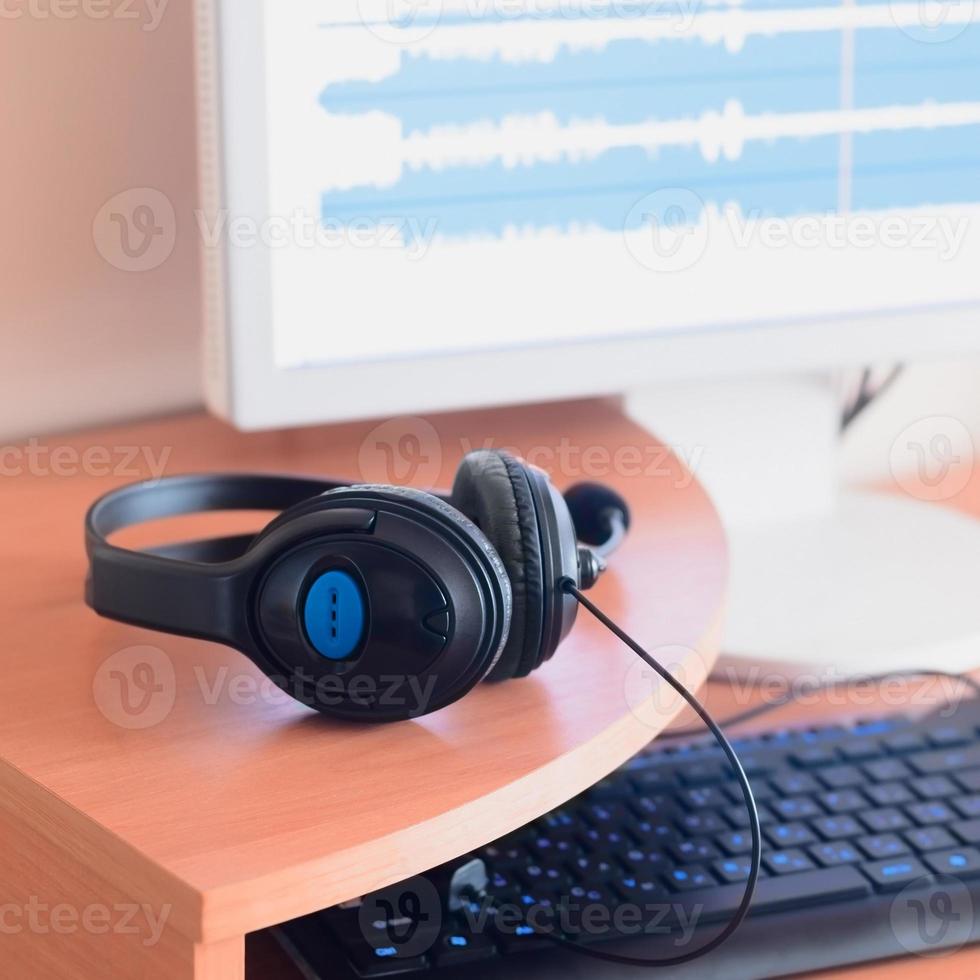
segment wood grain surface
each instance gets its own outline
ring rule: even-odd
[[[0,791],[6,828],[21,844],[19,854],[0,853],[0,881],[22,902],[41,887],[42,862],[46,893],[80,902],[93,891],[170,910],[161,948],[173,939],[175,976],[232,976],[240,968],[242,935],[404,878],[510,831],[585,788],[637,751],[681,706],[626,650],[584,613],[556,658],[530,679],[479,688],[463,701],[430,717],[389,727],[354,726],[324,719],[265,687],[261,674],[236,651],[100,620],[83,603],[82,515],[94,497],[135,477],[209,470],[293,471],[371,480],[403,476],[420,486],[449,486],[457,461],[468,448],[509,448],[552,470],[561,486],[584,478],[605,480],[617,487],[633,507],[633,533],[593,598],[663,658],[690,684],[698,686],[714,663],[726,588],[726,544],[713,507],[683,464],[621,415],[615,403],[601,401],[431,417],[384,429],[361,425],[243,435],[208,417],[190,416],[32,443],[2,457],[4,563],[0,567]],[[118,936],[24,934],[4,938],[7,965],[75,957],[105,966],[84,976],[118,976],[110,950],[132,949],[134,969],[152,957]],[[127,537],[129,543],[151,543],[259,526],[268,516],[234,515],[226,518],[168,521]],[[59,976],[53,970],[11,975]]]

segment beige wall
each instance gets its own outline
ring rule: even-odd
[[[71,19],[31,17],[27,0],[4,0],[3,10],[23,13],[18,19],[0,18],[0,339],[3,370],[0,388],[0,438],[13,438],[193,405],[200,400],[198,272],[193,213],[196,183],[191,5],[188,0],[166,2],[156,30],[147,30],[161,1],[136,0],[132,7],[139,19],[92,19],[90,0],[62,3]],[[93,219],[109,197],[133,187],[158,188],[174,203],[177,223],[176,247],[168,259],[151,272],[122,272],[100,256],[93,239]]]

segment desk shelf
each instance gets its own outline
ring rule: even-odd
[[[554,659],[531,678],[477,689],[459,703],[426,718],[383,728],[332,722],[267,691],[262,675],[241,654],[215,645],[146,631],[100,619],[83,605],[82,517],[97,494],[148,473],[147,462],[166,460],[166,474],[213,469],[311,472],[375,480],[385,457],[375,444],[392,433],[362,424],[245,435],[201,414],[45,441],[64,463],[3,479],[5,556],[0,587],[4,632],[0,656],[0,879],[4,902],[89,909],[136,903],[166,917],[160,937],[80,926],[69,932],[25,930],[3,938],[5,977],[243,978],[246,934],[386,885],[470,850],[531,820],[586,788],[635,753],[676,714],[682,703],[608,633],[584,614]],[[608,481],[626,497],[633,511],[633,533],[592,595],[608,612],[697,687],[714,663],[726,586],[726,548],[717,516],[704,492],[679,460],[621,414],[615,402],[596,401],[431,417],[438,439],[421,439],[418,473],[437,473],[444,487],[468,447],[510,448],[551,469],[559,486],[590,478]],[[110,657],[140,645],[159,685],[144,715],[127,713]],[[174,539],[261,526],[253,514],[167,522]],[[145,528],[126,539],[133,544],[154,540]]]

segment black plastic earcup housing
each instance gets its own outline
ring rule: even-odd
[[[409,488],[364,485],[333,490],[292,509],[288,518],[260,536],[248,553],[264,568],[254,587],[253,657],[270,677],[297,699],[329,715],[380,722],[416,717],[458,700],[493,669],[508,636],[512,604],[510,583],[499,557],[487,539],[466,517],[437,497]],[[320,576],[339,570],[357,582],[368,611],[364,639],[349,657],[334,661],[321,655],[303,628],[303,603]],[[367,530],[363,521],[350,533],[344,533],[331,518],[335,513],[375,515]],[[334,524],[328,533],[318,534],[319,525]]]

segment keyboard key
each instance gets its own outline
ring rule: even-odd
[[[615,773],[593,785],[585,794],[590,801],[598,803],[620,802],[630,794],[629,781],[619,773]]]
[[[905,841],[893,834],[883,834],[865,836],[857,840],[857,844],[871,859],[880,859],[900,856],[911,852]]]
[[[603,906],[608,909],[612,909],[618,904],[618,900],[612,887],[595,883],[590,884],[573,885],[566,894],[559,898],[558,906],[576,906],[581,907],[587,905]]]
[[[882,744],[889,753],[902,754],[924,749],[928,746],[925,737],[920,733],[913,731],[904,731],[882,738]]]
[[[550,864],[537,864],[533,863],[528,865],[522,870],[518,872],[518,877],[525,887],[534,890],[540,890],[544,885],[548,891],[566,888],[572,883],[569,874],[563,866]]]
[[[932,800],[954,795],[958,792],[956,786],[948,777],[941,775],[918,777],[910,781],[908,785],[921,799]],[[980,789],[979,781],[976,789]],[[976,771],[980,774],[980,770]]]
[[[837,755],[831,748],[820,746],[812,746],[793,753],[790,757],[795,764],[803,768],[810,769],[831,765],[838,761]]]
[[[841,789],[820,794],[818,800],[827,811],[833,814],[847,813],[862,809],[868,806],[868,800],[861,792],[855,789]]]
[[[916,753],[908,758],[908,762],[919,775],[928,775],[938,773],[955,772],[980,766],[980,744],[964,747]]]
[[[715,861],[711,866],[713,871],[723,882],[730,883],[746,880],[750,873],[752,861],[748,858],[726,858]]]
[[[880,783],[866,787],[866,795],[878,806],[893,806],[909,802],[915,799],[913,794],[903,783]]]
[[[645,818],[663,820],[671,819],[679,811],[679,807],[674,799],[658,794],[647,795],[642,793],[638,796],[634,796],[629,802],[630,809],[640,817]]]
[[[610,826],[620,827],[627,817],[627,809],[620,803],[600,803],[589,803],[580,811],[585,820],[593,826],[600,829]]]
[[[715,884],[715,880],[705,868],[699,865],[689,865],[684,867],[676,868],[667,874],[666,879],[674,890],[683,892],[703,889]]]
[[[614,889],[625,901],[637,903],[662,899],[668,897],[670,893],[663,883],[654,878],[627,873],[620,876],[612,882]]]
[[[923,852],[954,847],[957,843],[953,836],[944,828],[937,826],[928,826],[905,832],[903,836],[916,851]]]
[[[968,729],[961,726],[951,725],[946,725],[932,729],[926,733],[927,740],[935,747],[951,747],[965,744],[971,740],[972,736]]]
[[[694,862],[704,863],[719,857],[720,853],[712,843],[703,839],[691,839],[677,842],[668,846],[667,850],[675,859],[678,863],[683,864]]]
[[[581,855],[568,862],[567,866],[570,872],[580,881],[592,881],[605,882],[617,875],[621,869],[611,860],[598,855]],[[638,851],[642,856],[644,851]]]
[[[900,759],[894,758],[887,758],[866,763],[862,767],[863,771],[875,782],[887,782],[902,781],[909,777],[912,773],[908,765]]]
[[[952,832],[964,842],[971,844],[980,844],[980,819],[959,821],[949,825]]]
[[[980,874],[980,851],[972,847],[962,847],[949,849],[925,855],[923,859],[928,866],[938,873],[943,874],[950,874],[960,877],[974,877]]]
[[[748,828],[750,823],[748,810],[743,801],[740,805],[729,806],[722,811],[724,817],[730,825],[738,829]],[[768,807],[757,803],[760,823],[764,826],[768,824],[776,822],[776,817]]]
[[[898,810],[893,808],[883,808],[865,811],[857,816],[864,823],[871,832],[878,833],[901,830],[911,825],[908,818]]]
[[[487,869],[506,871],[526,861],[526,852],[523,846],[491,844],[481,850],[477,855],[484,860]]]
[[[711,812],[694,812],[681,817],[677,822],[680,829],[691,836],[710,836],[723,831],[727,829],[719,816]]]
[[[769,782],[776,793],[783,797],[787,797],[815,793],[821,789],[821,785],[814,776],[806,772],[790,772],[773,777]]]
[[[442,967],[479,961],[496,956],[496,949],[489,935],[485,933],[461,930],[445,932],[428,953],[437,967]]]
[[[595,828],[591,828],[580,835],[580,839],[585,847],[596,849],[612,848],[629,843],[627,837],[617,830],[602,830]]]
[[[837,749],[844,760],[851,763],[859,763],[869,761],[877,758],[884,752],[878,739],[869,738],[862,738],[844,742]]]
[[[822,866],[829,867],[845,864],[856,864],[862,860],[862,856],[853,845],[845,841],[833,841],[820,844],[812,845],[807,849],[812,858]]]
[[[685,808],[691,810],[697,810],[710,807],[717,808],[726,805],[729,801],[727,797],[719,787],[710,786],[682,790],[677,797]]]
[[[914,881],[924,878],[929,877],[930,873],[924,865],[913,857],[902,857],[867,863],[860,866],[862,871],[868,876],[878,890],[897,890]]]
[[[816,819],[811,821],[811,825],[823,838],[831,840],[842,838],[855,837],[864,833],[864,829],[852,816],[846,815],[839,816],[829,816]]]
[[[631,768],[629,782],[642,794],[655,794],[672,789],[672,774],[656,770],[647,770],[635,771]]]
[[[962,789],[968,793],[972,793],[980,791],[980,769],[972,769],[953,774],[953,777]]]
[[[800,850],[796,849],[770,852],[764,856],[764,863],[768,870],[777,875],[813,870],[815,866],[811,860]]]
[[[534,839],[529,845],[529,849],[540,861],[547,861],[573,857],[581,851],[579,844],[572,837],[554,837],[543,835]]]
[[[554,947],[554,943],[544,936],[537,934],[532,926],[525,923],[511,925],[494,921],[494,936],[497,946],[502,953],[509,954],[523,952],[530,950]]]
[[[757,804],[767,802],[775,798],[779,795],[776,790],[770,783],[763,780],[757,780],[750,783]],[[722,787],[731,802],[744,806],[744,800],[741,787],[737,782],[731,782]]]
[[[826,787],[834,790],[852,788],[866,783],[866,776],[854,765],[839,765],[825,768],[819,771],[819,777]]]
[[[980,794],[975,794],[970,796],[963,796],[954,798],[949,801],[952,806],[962,817],[967,819],[980,818]]]
[[[786,824],[778,824],[771,827],[765,832],[771,843],[778,848],[787,847],[796,847],[815,842],[816,838],[806,825],[799,823],[790,823]]]
[[[842,866],[768,877],[759,880],[753,897],[752,908],[754,913],[760,914],[864,897],[872,893],[871,884],[853,867]],[[701,922],[728,920],[739,904],[744,892],[744,883],[719,885],[700,894],[691,892],[685,899],[701,909]]]
[[[396,946],[371,947],[367,942],[357,944],[345,945],[344,949],[356,972],[363,977],[378,977],[418,971],[426,968],[427,962],[424,956],[400,957]]]
[[[906,810],[916,823],[923,826],[933,824],[947,823],[956,819],[955,815],[942,800],[923,802],[907,806]]]
[[[697,786],[708,785],[722,782],[729,776],[730,770],[728,766],[715,762],[699,762],[685,765],[679,773],[680,781],[687,786]]]
[[[666,871],[669,865],[665,854],[658,849],[635,846],[615,852],[628,871],[641,876],[652,876]]]
[[[517,886],[517,878],[513,873],[494,870],[489,875],[488,888],[491,892],[498,893],[514,890]]]
[[[738,856],[750,852],[752,848],[752,840],[750,831],[732,831],[718,836],[714,839],[719,848],[730,856]]]
[[[550,812],[541,817],[535,824],[542,832],[551,833],[556,833],[563,830],[568,831],[574,831],[578,825],[574,816],[566,810],[562,809],[558,809]]]
[[[802,820],[822,815],[823,811],[812,798],[804,796],[802,797],[790,797],[775,801],[770,804],[772,810],[785,821],[789,822]]]

